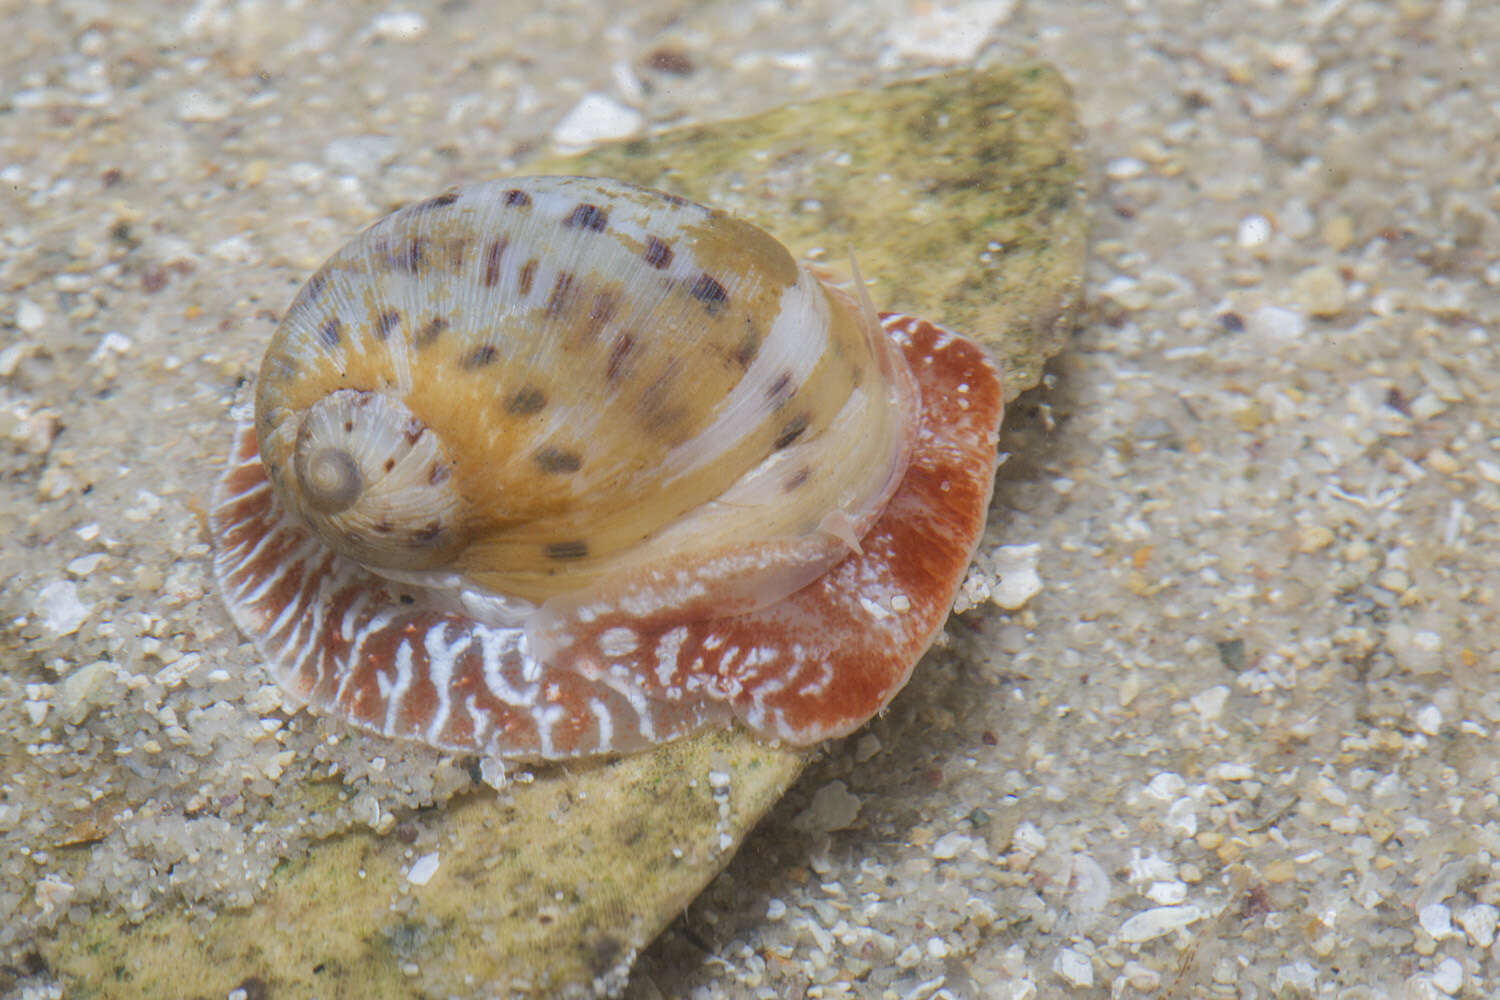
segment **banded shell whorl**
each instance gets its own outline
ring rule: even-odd
[[[303,289],[277,332],[262,367],[256,403],[259,440],[278,496],[340,551],[370,565],[401,570],[444,568],[481,589],[537,602],[621,584],[622,574],[665,567],[713,576],[705,559],[742,556],[769,541],[780,544],[769,564],[738,582],[747,606],[773,600],[810,581],[844,554],[889,497],[908,459],[915,418],[913,388],[873,315],[799,266],[781,245],[748,223],[670,196],[612,181],[577,178],[532,178],[475,185],[407,207],[377,222],[331,258]],[[304,474],[315,453],[326,473],[363,468],[366,491],[332,522]],[[432,489],[419,489],[423,472],[409,455],[385,473],[390,447],[413,435],[429,453]],[[363,401],[351,420],[326,419],[318,410],[340,394]],[[393,476],[401,489],[378,488]]]
[[[551,758],[637,749],[736,719],[765,737],[802,745],[850,732],[889,702],[941,627],[985,524],[1002,402],[1000,379],[980,347],[931,323],[875,311],[812,273],[757,227],[679,198],[605,179],[541,177],[498,181],[458,189],[387,215],[334,255],[303,287],[273,339],[257,382],[254,421],[241,424],[210,517],[216,573],[227,607],[294,699],[387,735],[488,755]]]

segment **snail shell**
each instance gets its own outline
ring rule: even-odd
[[[384,217],[335,254],[302,288],[273,338],[257,381],[253,427],[240,428],[212,518],[219,583],[235,620],[258,643],[292,696],[387,734],[503,756],[552,757],[635,749],[737,717],[765,736],[804,744],[851,730],[886,704],[940,626],[984,524],[1001,402],[996,374],[975,345],[921,321],[886,316],[815,274],[760,229],[724,213],[620,181],[538,176],[457,188]]]

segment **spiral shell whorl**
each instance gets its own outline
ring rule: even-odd
[[[424,426],[400,401],[384,393],[338,390],[313,403],[296,422],[283,425],[281,439],[269,441],[268,455],[281,451],[290,443],[290,471],[284,463],[273,463],[271,476],[306,521],[341,552],[369,566],[405,570],[428,569],[446,564],[464,541],[462,502],[453,482],[453,460],[437,435]]]
[[[766,600],[846,554],[845,542],[827,543],[828,525],[868,525],[900,479],[915,428],[913,390],[876,320],[802,266],[774,239],[748,222],[662,193],[597,178],[542,177],[478,184],[403,208],[371,226],[329,260],[298,294],[265,358],[257,391],[257,430],[278,495],[344,551],[374,566],[444,568],[483,589],[538,603],[651,568],[790,539],[809,540],[791,559],[806,566],[797,573],[767,572],[775,586],[745,588]],[[369,537],[379,520],[316,511],[342,503],[353,478],[337,453],[307,453],[304,470],[317,480],[309,497],[289,498],[280,441],[322,398],[349,390],[405,406],[451,452],[454,528],[432,552]]]

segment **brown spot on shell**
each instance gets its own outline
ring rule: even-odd
[[[400,323],[400,313],[393,309],[384,311],[376,317],[373,325],[378,338],[383,340],[387,338],[392,330]]]
[[[539,262],[535,257],[525,262],[519,274],[519,290],[522,297],[530,294],[534,281]]]
[[[450,205],[457,201],[461,194],[456,190],[450,190],[439,195],[423,200],[411,206],[411,211],[419,213]]]
[[[588,553],[588,546],[586,540],[572,540],[570,541],[550,543],[545,548],[546,556],[550,559],[560,561],[575,560],[587,557]]]
[[[558,273],[544,309],[548,315],[556,316],[567,310],[572,304],[577,295],[577,281],[573,273],[565,271]]]
[[[710,214],[711,210],[702,205],[682,196],[663,191],[656,191],[652,193],[658,198],[676,207],[697,209],[702,214]]]
[[[774,450],[780,450],[792,444],[804,433],[809,424],[809,416],[804,413],[793,417],[782,429],[773,444]]]
[[[412,533],[411,538],[412,543],[421,547],[428,547],[436,545],[441,540],[445,533],[442,522],[435,520]]]
[[[448,480],[451,475],[451,466],[439,463],[433,465],[429,471],[428,480],[429,484],[435,486],[440,485]]]
[[[618,380],[623,371],[626,359],[636,345],[636,339],[631,333],[622,333],[613,340],[607,364],[606,375],[607,381],[614,382]]]
[[[545,393],[540,389],[533,386],[523,386],[510,395],[505,402],[505,409],[507,413],[517,416],[525,416],[533,414],[545,408],[547,401]]]
[[[734,363],[742,369],[747,369],[758,354],[762,342],[760,336],[747,319],[747,328],[732,356]]]
[[[579,203],[564,221],[565,226],[571,228],[583,228],[595,232],[601,232],[607,227],[608,215],[607,210],[591,203]]]
[[[320,338],[326,346],[331,347],[338,345],[342,336],[342,322],[336,317],[330,317],[318,329]]]
[[[304,287],[303,295],[305,295],[307,304],[315,303],[326,287],[328,278],[325,272],[319,271],[309,279]]]
[[[802,467],[786,480],[784,487],[784,492],[791,492],[807,482],[811,474],[810,469],[806,467]]]
[[[794,391],[792,387],[793,375],[791,371],[784,371],[775,379],[767,389],[767,399],[773,406],[780,408],[790,398]]]
[[[407,441],[408,445],[415,445],[425,432],[426,428],[420,421],[414,417],[409,419],[403,429],[403,433]]]
[[[611,321],[617,313],[619,304],[619,293],[606,288],[595,295],[590,305],[588,316],[587,333],[591,336],[598,336]]]
[[[674,255],[672,248],[669,244],[655,236],[648,236],[642,256],[646,263],[652,267],[659,270],[664,269],[670,265]]]
[[[672,402],[673,375],[669,372],[664,372],[642,391],[638,406],[643,417],[646,431],[675,443],[674,439],[681,435],[672,433],[673,429],[679,427],[685,415],[683,407]]]
[[[531,203],[531,198],[529,194],[523,190],[519,189],[510,189],[505,192],[504,200],[504,204],[508,206],[521,207],[529,207]]]
[[[500,266],[502,257],[508,245],[508,239],[504,237],[498,237],[488,243],[485,252],[485,260],[483,280],[484,287],[492,287],[498,283],[500,276]]]
[[[728,292],[722,284],[705,272],[699,275],[690,289],[690,294],[702,304],[710,315],[716,315],[723,307],[728,298]]]
[[[442,316],[433,316],[418,330],[415,342],[418,347],[425,347],[433,343],[448,326],[448,320]]]
[[[392,268],[414,275],[424,266],[427,239],[423,237],[414,237],[407,244],[404,249],[396,252],[390,259]]]
[[[549,446],[540,449],[533,454],[533,460],[542,471],[549,474],[565,474],[575,472],[581,468],[582,460],[578,453],[564,449]]]
[[[462,369],[471,370],[491,364],[498,357],[498,352],[495,346],[487,344],[478,347],[461,362]]]
[[[383,465],[384,471],[388,473],[392,471],[396,464],[396,460],[393,458],[387,458]]]
[[[694,72],[695,66],[690,57],[684,52],[678,49],[662,47],[652,50],[645,59],[645,64],[651,69],[678,76],[685,76]]]

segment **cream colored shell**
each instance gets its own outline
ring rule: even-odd
[[[532,603],[563,602],[576,609],[592,593],[678,586],[668,604],[712,599],[720,609],[763,604],[801,586],[849,552],[903,475],[917,421],[910,377],[868,308],[814,276],[762,230],[724,213],[617,181],[540,176],[478,184],[406,207],[377,222],[334,255],[302,289],[273,339],[257,387],[255,432],[277,497],[336,549],[380,571]]]

